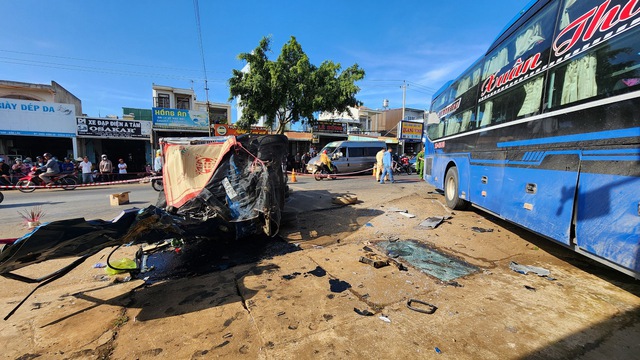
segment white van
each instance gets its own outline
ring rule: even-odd
[[[325,149],[333,164],[340,173],[348,173],[361,172],[365,170],[370,170],[376,162],[376,154],[382,149],[386,149],[386,144],[382,141],[338,141],[327,144],[317,155],[308,161],[306,168],[309,173],[314,173],[316,168],[320,163],[320,155]]]

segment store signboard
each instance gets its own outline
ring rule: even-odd
[[[345,124],[341,123],[329,122],[318,121],[316,125],[314,126],[313,130],[314,132],[323,133],[333,133],[346,134],[346,129]]]
[[[78,117],[76,121],[77,123],[76,130],[78,137],[105,138],[136,139],[149,140],[151,135],[151,122],[147,121],[125,120],[101,118],[90,118]]]
[[[20,100],[5,98],[0,98],[0,135],[16,135],[37,136],[60,137],[73,137],[76,135],[75,108],[74,104],[68,104]]]
[[[203,111],[181,109],[163,108],[152,108],[152,120],[154,128],[175,129],[191,129],[208,131],[209,122],[207,112]]]
[[[267,128],[261,127],[252,127],[250,131],[239,129],[233,125],[221,124],[212,125],[214,132],[215,136],[221,136],[240,135],[248,133],[261,135],[265,135],[269,133]]]
[[[417,141],[421,141],[422,137],[423,129],[423,123],[419,122],[401,121],[400,128],[398,135],[398,140]]]

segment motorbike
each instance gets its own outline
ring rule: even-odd
[[[334,176],[337,174],[337,169],[334,165],[332,168],[332,172],[331,170],[330,172],[326,166],[316,166],[315,170],[313,173],[314,177],[316,181],[319,181],[326,178],[334,180],[338,177]]]
[[[163,191],[163,180],[162,178],[158,178],[156,179],[152,179],[151,181],[151,185],[154,190],[159,192]],[[152,173],[153,176],[161,176],[161,173],[154,173],[156,172]]]
[[[38,175],[42,173],[42,171],[36,167],[33,167],[29,174],[20,178],[16,184],[18,190],[24,193],[29,193],[35,191],[36,186],[44,186],[44,182]],[[60,173],[51,178],[52,182],[51,184],[60,186],[63,190],[74,190],[78,184],[74,177],[74,173]]]
[[[399,158],[399,161],[394,161],[393,164],[393,168],[394,174],[406,173],[406,174],[410,175],[412,174],[414,169],[413,168],[410,163],[409,158],[405,156]]]

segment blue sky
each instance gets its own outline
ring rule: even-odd
[[[200,25],[210,101],[226,103],[229,96],[227,82],[233,69],[240,69],[245,65],[236,57],[239,53],[252,51],[263,36],[272,36],[270,59],[275,60],[284,44],[294,35],[314,65],[326,60],[342,64],[343,69],[356,63],[366,71],[365,79],[357,83],[362,90],[357,96],[368,108],[381,108],[384,99],[389,99],[391,109],[402,107],[402,83],[407,82],[406,107],[428,109],[433,92],[460,73],[482,54],[507,23],[527,4],[528,0],[383,1],[371,0],[364,1],[338,0],[312,1],[223,1],[199,0]],[[82,100],[83,110],[88,116],[122,115],[122,107],[149,108],[153,107],[152,84],[194,89],[199,100],[205,100],[203,61],[199,44],[194,2],[185,0],[111,0],[107,1],[85,0],[50,1],[38,0],[2,1],[0,31],[4,40],[0,45],[0,80],[45,84],[56,81]],[[237,117],[234,104],[231,117]]]

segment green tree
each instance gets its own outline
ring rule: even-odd
[[[328,60],[317,67],[311,63],[294,36],[282,47],[281,53],[276,61],[270,61],[266,55],[270,50],[270,37],[263,37],[258,46],[250,53],[242,53],[237,57],[249,64],[249,72],[233,69],[232,76],[228,81],[230,88],[230,101],[239,96],[239,105],[243,107],[243,114],[236,124],[240,128],[249,129],[251,125],[256,124],[261,116],[265,116],[267,127],[278,123],[277,133],[282,134],[288,125],[299,122],[313,125],[316,121],[313,113],[324,112],[349,112],[349,108],[363,104],[354,97],[361,89],[354,83],[364,78],[365,71],[355,64],[341,72],[341,65]]]

